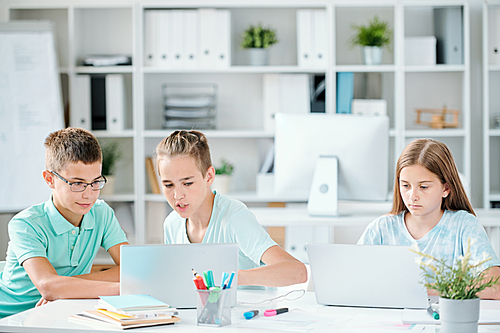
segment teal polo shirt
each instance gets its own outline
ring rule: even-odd
[[[41,296],[21,264],[29,258],[38,257],[47,258],[60,276],[71,276],[89,273],[94,259],[101,246],[107,250],[113,246],[127,241],[126,237],[117,220],[112,209],[103,200],[97,200],[89,212],[84,216],[80,227],[75,227],[60,214],[51,200],[31,207],[14,216],[8,225],[8,230],[10,239],[7,252],[6,264],[4,270],[0,274],[0,318],[20,312],[35,306]]]

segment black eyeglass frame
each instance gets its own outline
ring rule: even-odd
[[[48,170],[50,171],[49,172],[58,177],[69,185],[72,192],[84,192],[89,184],[92,191],[96,191],[100,190],[104,187],[107,182],[106,176],[102,175],[101,174],[102,179],[97,181],[94,181],[90,183],[82,182],[70,182],[57,173],[57,172]],[[80,191],[76,191],[72,188],[74,184],[80,184],[85,185],[83,189]],[[93,185],[94,183],[98,183],[100,184],[98,189],[94,189]]]

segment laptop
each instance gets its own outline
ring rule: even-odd
[[[223,272],[230,273],[234,270],[235,274],[231,287],[231,294],[232,306],[236,305],[236,290],[238,279],[238,263],[239,245],[235,243],[227,243],[223,244],[193,244],[151,245],[127,245],[121,247],[120,276],[120,295],[143,294],[150,295],[176,308],[196,308],[197,300],[197,295],[193,277],[192,269],[194,269],[201,275],[203,271],[212,270],[215,284],[220,287]]]
[[[414,258],[419,257],[404,246],[360,245],[329,244],[306,244],[317,303],[326,305],[395,308],[426,308],[430,305],[426,289],[421,283],[421,271]]]

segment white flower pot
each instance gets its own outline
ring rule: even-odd
[[[232,176],[226,175],[216,175],[213,183],[211,187],[212,190],[216,190],[219,194],[223,194],[224,195],[229,193],[229,189]]]
[[[107,180],[106,184],[100,191],[100,195],[106,196],[109,195],[113,195],[114,193],[114,188],[116,180],[116,176],[114,175],[105,175],[105,177]]]
[[[443,298],[439,298],[439,305],[441,325],[440,333],[478,333],[478,325],[480,305],[480,298],[465,300],[455,300]]]
[[[382,58],[383,50],[381,47],[373,46],[364,46],[363,49],[363,58],[366,65],[380,65],[382,61]]]
[[[264,66],[268,65],[268,49],[262,48],[249,48],[251,49],[247,49],[248,58],[249,60],[249,64],[252,66]]]

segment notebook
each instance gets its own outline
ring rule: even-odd
[[[333,244],[306,244],[316,296],[318,304],[346,306],[399,308],[425,308],[429,306],[427,292],[424,286],[419,283],[421,271],[414,259],[418,256],[410,251],[409,247],[399,246],[357,245]]]
[[[239,245],[235,243],[228,243],[224,244],[184,244],[162,245],[127,245],[121,247],[120,276],[120,295],[148,294],[176,308],[196,308],[196,289],[193,280],[192,268],[200,274],[204,271],[212,270],[216,285],[219,285],[223,272],[235,272],[231,294],[232,306],[236,305],[236,290],[238,275],[238,259]]]

